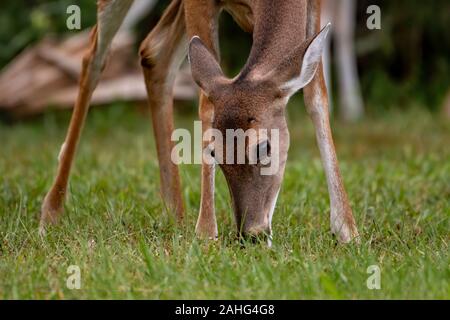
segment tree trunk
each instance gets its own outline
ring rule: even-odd
[[[337,14],[335,34],[336,46],[336,54],[338,69],[340,108],[340,114],[343,120],[348,121],[355,121],[362,117],[364,110],[363,101],[360,90],[359,79],[357,69],[357,63],[354,42],[354,35],[356,19],[356,0],[334,0],[338,6],[336,14]]]

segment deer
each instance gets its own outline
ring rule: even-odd
[[[160,188],[162,200],[181,224],[185,213],[178,167],[171,160],[171,150],[174,144],[170,137],[174,129],[172,90],[176,73],[187,55],[191,68],[192,76],[199,88],[199,115],[203,131],[213,128],[223,132],[227,129],[267,128],[279,130],[278,170],[270,175],[260,175],[259,164],[220,164],[231,196],[232,208],[238,233],[250,237],[272,234],[272,219],[284,175],[289,146],[289,133],[286,120],[286,105],[293,94],[303,88],[306,110],[313,123],[329,191],[331,231],[342,244],[358,240],[359,235],[340,171],[329,121],[327,90],[323,76],[322,53],[330,24],[321,29],[320,24],[321,0],[172,0],[159,21],[140,46],[140,58],[148,94],[160,171]],[[92,31],[89,48],[83,59],[78,95],[66,137],[60,151],[56,177],[42,204],[40,230],[45,231],[46,226],[57,223],[63,211],[69,176],[82,130],[89,108],[89,101],[105,65],[110,44],[133,0],[98,0],[97,23]],[[247,61],[238,75],[233,78],[225,76],[220,66],[220,56],[218,40],[218,19],[222,11],[228,12],[243,30],[252,34],[253,44]],[[199,213],[195,231],[199,238],[218,239],[218,231],[214,202],[216,165],[203,161],[201,171],[201,192]],[[258,141],[256,148],[270,149],[271,137],[267,136],[264,141]],[[207,148],[214,141],[202,141],[202,147]]]

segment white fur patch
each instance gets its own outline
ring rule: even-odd
[[[66,146],[66,142],[64,142],[61,147],[60,150],[59,154],[58,155],[58,162],[61,162],[62,155],[65,151]]]
[[[272,220],[276,205],[280,190],[279,188],[273,200],[270,210],[268,214],[268,219],[269,231],[270,233],[268,237],[268,247],[271,247],[272,245]]]
[[[310,83],[315,75],[322,58],[323,49],[326,43],[325,41],[330,29],[331,25],[329,22],[322,30],[311,43],[307,49],[304,56],[299,76],[295,78],[290,80],[281,86],[281,90],[287,90],[289,96],[293,94]]]

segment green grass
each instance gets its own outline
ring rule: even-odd
[[[50,229],[45,239],[37,234],[40,205],[55,172],[59,148],[63,140],[69,117],[68,113],[50,113],[34,120],[12,125],[0,124],[0,298],[76,299],[87,298],[177,298],[298,299],[431,298],[450,299],[449,238],[450,190],[450,123],[419,110],[390,112],[353,125],[332,123],[343,175],[362,237],[361,245],[337,245],[329,231],[329,204],[326,184],[311,125],[304,113],[290,105],[291,149],[285,178],[273,221],[274,243],[272,250],[260,244],[243,247],[236,241],[229,197],[222,174],[218,173],[216,204],[220,236],[218,242],[202,242],[195,239],[194,229],[199,203],[200,187],[199,166],[183,166],[181,170],[187,213],[186,225],[178,228],[166,213],[159,196],[159,174],[149,116],[119,105],[110,108],[91,110],[72,177],[66,211],[61,224]],[[381,290],[369,290],[366,285],[367,269],[371,264],[381,267]],[[81,290],[69,290],[66,286],[68,265],[78,265],[81,270]],[[177,120],[178,126],[192,126],[193,114],[182,111]]]

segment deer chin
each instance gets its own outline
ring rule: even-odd
[[[271,205],[267,214],[268,220],[268,225],[265,229],[264,231],[267,235],[267,245],[270,249],[272,246],[272,234],[273,236],[272,227],[272,220],[275,209],[279,194],[280,188],[279,188],[275,195],[275,196],[272,200],[272,201]]]
[[[244,239],[249,240],[267,241],[269,246],[271,245],[272,227],[272,219],[275,209],[277,199],[280,188],[276,180],[276,187],[270,186],[269,188],[259,189],[251,188],[251,186],[247,186],[240,184],[235,184],[229,183],[229,189],[231,194],[233,205],[233,210],[237,227],[238,235]]]
[[[275,209],[276,204],[278,199],[280,188],[279,188],[274,198],[273,199],[272,204],[270,210],[268,214],[269,225],[270,231],[270,235],[272,235],[272,220]]]

